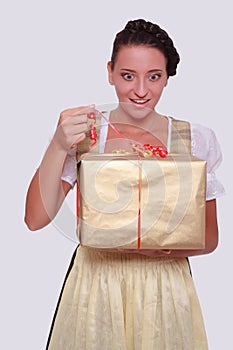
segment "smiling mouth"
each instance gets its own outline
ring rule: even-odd
[[[130,101],[134,103],[139,105],[143,105],[150,101],[150,99],[130,99]]]

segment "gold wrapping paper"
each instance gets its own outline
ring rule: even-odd
[[[189,155],[170,155],[166,158],[138,158],[136,154],[130,156],[107,154],[88,154],[83,156],[78,164],[78,179],[80,191],[79,216],[77,232],[82,245],[99,248],[112,248],[121,247],[133,249],[137,249],[140,240],[140,249],[200,249],[205,247],[205,203],[206,181],[206,162]]]

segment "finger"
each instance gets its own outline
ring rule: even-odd
[[[76,123],[72,129],[72,133],[75,135],[82,133],[84,133],[88,131],[88,128],[87,123],[78,123],[77,125]]]
[[[80,133],[76,139],[72,144],[71,148],[72,148],[76,147],[78,143],[82,142],[86,137],[86,134],[84,133]]]
[[[70,116],[60,121],[59,126],[62,125],[73,126],[81,124],[85,124],[87,125],[88,120],[87,115],[76,115],[74,116]]]
[[[76,108],[71,109],[70,112],[71,110],[71,115],[78,115],[87,114],[91,112],[94,112],[95,110],[95,104],[91,104],[93,105],[84,106]]]
[[[87,125],[88,119],[87,114],[79,114],[81,115],[77,115],[70,117],[72,118],[71,122],[74,124],[79,124],[86,123]]]
[[[171,254],[171,250],[169,249],[163,249],[159,251],[161,251],[161,252],[167,255]]]
[[[119,248],[117,249],[121,252],[129,253],[133,253],[137,252],[137,249],[122,248]]]
[[[84,113],[84,111],[81,111],[75,114],[72,114],[70,117],[73,122],[78,123],[82,122],[86,122],[90,119],[91,121],[91,119],[95,119],[95,118],[97,114],[94,110],[92,110],[86,111],[86,109]]]
[[[86,114],[90,111],[94,111],[95,105],[93,104],[91,105],[78,107],[67,109],[63,111],[60,113],[60,117],[58,123],[59,124],[60,124],[65,120],[73,116],[80,114]]]

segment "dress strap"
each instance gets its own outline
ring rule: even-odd
[[[186,121],[174,119],[175,118],[171,118],[172,120],[171,142],[170,153],[188,154],[186,153],[191,154],[191,138],[190,123]]]

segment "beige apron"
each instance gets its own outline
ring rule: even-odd
[[[55,316],[47,347],[48,350],[204,350],[208,349],[206,335],[201,311],[187,259],[166,257],[162,258],[154,258],[138,254],[103,251],[85,247],[79,247],[71,265],[61,296]],[[173,120],[172,124],[171,149],[173,153],[191,152],[189,123]]]

